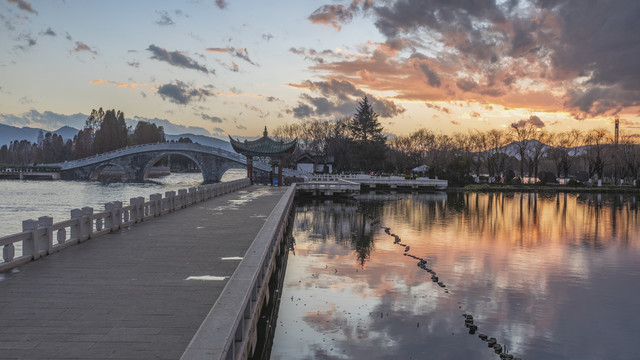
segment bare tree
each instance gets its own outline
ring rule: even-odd
[[[534,135],[537,130],[536,126],[530,123],[525,123],[521,122],[515,123],[515,122],[510,125],[510,129],[511,133],[514,143],[517,148],[520,159],[520,178],[524,177],[524,166],[527,156],[528,151],[530,146],[530,139],[532,139]]]
[[[588,132],[585,138],[586,149],[585,158],[588,173],[591,178],[596,175],[598,179],[602,179],[604,171],[605,161],[605,145],[610,144],[611,140],[610,134],[604,129],[595,129]]]

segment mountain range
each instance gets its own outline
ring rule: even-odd
[[[80,131],[74,127],[64,126],[54,131],[49,131],[37,128],[25,127],[18,127],[2,124],[0,124],[0,146],[5,145],[9,145],[12,141],[19,140],[17,141],[26,140],[35,143],[38,141],[38,135],[41,130],[45,134],[49,132],[57,134],[63,138],[64,140],[71,139]],[[181,137],[189,137],[193,142],[208,146],[219,148],[224,150],[233,151],[231,144],[227,141],[208,136],[189,133],[184,134],[170,135],[166,134],[166,139],[169,141],[176,141]]]

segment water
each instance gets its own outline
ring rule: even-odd
[[[271,359],[500,359],[477,334],[483,333],[494,338],[512,355],[525,359],[640,359],[637,341],[640,328],[640,221],[635,197],[565,194],[544,196],[532,194],[453,193],[392,196],[370,196],[358,202],[307,202],[298,204],[293,233],[295,244],[289,256]],[[425,259],[427,267],[436,273],[444,288],[431,280],[431,274],[417,266],[420,261],[405,254]],[[462,314],[471,314],[479,330],[471,336]],[[399,243],[383,229],[399,236]]]
[[[94,212],[103,211],[105,203],[113,201],[122,201],[124,205],[128,204],[130,198],[144,196],[147,201],[150,194],[159,193],[163,194],[167,191],[186,189],[200,185],[203,180],[202,173],[175,173],[168,176],[155,179],[151,182],[139,183],[102,183],[94,181],[70,181],[0,180],[0,237],[21,232],[23,220],[36,219],[41,216],[52,216],[55,223],[70,219],[70,210],[87,206],[94,208]],[[222,176],[222,181],[230,181],[246,177],[246,170],[240,169],[230,169]]]

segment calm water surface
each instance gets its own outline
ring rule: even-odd
[[[94,212],[103,211],[105,203],[113,201],[121,201],[127,206],[130,198],[144,196],[147,201],[150,194],[161,193],[164,197],[164,192],[198,186],[203,180],[201,173],[176,173],[161,178],[153,179],[153,182],[137,183],[102,183],[95,181],[68,181],[0,180],[0,236],[22,232],[22,220],[37,219],[41,216],[52,216],[55,223],[70,219],[70,210],[87,206],[94,208]],[[238,179],[246,176],[246,170],[240,169],[230,169],[222,176],[222,181],[229,181]]]
[[[512,354],[523,359],[640,359],[640,218],[634,197],[563,194],[557,195],[452,193],[393,196],[368,196],[357,202],[308,202],[298,204],[293,235],[295,243],[289,257],[271,359],[500,359],[477,334],[483,333],[494,338]],[[446,287],[440,286],[431,280],[431,274],[417,266],[419,261],[405,254],[424,259]],[[478,331],[471,336],[464,323],[464,313],[473,315]],[[393,233],[399,237],[400,243],[394,243]]]

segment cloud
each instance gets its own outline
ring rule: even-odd
[[[296,48],[292,46],[289,51],[297,55],[303,56],[305,60],[310,60],[317,63],[321,64],[325,62],[325,58],[329,56],[333,56],[336,54],[331,50],[327,49],[322,51],[317,51],[313,49],[308,49],[301,47]]]
[[[440,111],[447,114],[451,114],[451,110],[449,108],[437,105],[427,102],[424,104],[429,108],[436,109],[434,110]]]
[[[19,50],[26,51],[31,48],[37,44],[37,41],[33,38],[31,34],[20,34],[17,38],[17,40],[22,41],[26,42],[25,43],[24,45],[15,45],[14,48]]]
[[[303,48],[291,48],[292,52],[315,62],[310,70],[326,74],[325,78],[351,82],[356,86],[376,91],[395,91],[397,99],[411,101],[466,101],[535,111],[568,112],[578,119],[601,116],[611,116],[621,112],[637,113],[636,107],[640,106],[640,68],[636,64],[640,54],[640,45],[636,34],[640,33],[640,23],[637,19],[638,4],[636,0],[622,0],[610,2],[595,2],[589,7],[579,0],[464,1],[434,0],[427,2],[416,0],[392,0],[376,6],[369,2],[366,19],[370,19],[386,40],[380,44],[366,43],[355,56],[339,58],[317,56]],[[339,29],[365,10],[365,5],[360,4],[320,6],[310,17],[311,21]]]
[[[140,63],[139,62],[134,60],[135,61],[127,62],[128,65],[133,67],[138,68],[140,67]]]
[[[17,4],[18,8],[22,10],[36,14],[38,14],[38,12],[33,9],[31,3],[27,2],[23,0],[7,0],[7,2],[11,4],[12,3]]]
[[[516,128],[521,128],[530,125],[541,129],[541,128],[545,127],[545,123],[537,116],[536,115],[532,115],[527,119],[522,119],[518,121],[511,124],[512,126]]]
[[[188,69],[192,69],[206,73],[215,72],[212,70],[208,70],[205,66],[201,65],[194,60],[178,51],[170,52],[153,44],[151,44],[146,50],[150,51],[153,55],[150,58],[166,62],[174,66]]]
[[[333,27],[340,32],[341,29],[341,24],[347,23],[351,21],[353,17],[353,13],[344,7],[344,5],[324,5],[314,11],[308,18],[313,24],[319,24],[328,25]]]
[[[228,4],[227,4],[226,0],[215,0],[216,5],[221,9],[225,9],[226,8]]]
[[[160,94],[163,99],[178,104],[185,105],[193,101],[201,101],[210,96],[215,96],[208,88],[195,88],[181,81],[178,80],[174,83],[164,84],[158,88],[158,94]]]
[[[222,123],[223,121],[220,117],[207,115],[207,114],[202,113],[200,114],[202,118],[202,119],[207,120],[214,123]]]
[[[57,36],[57,34],[49,27],[50,28],[46,28],[48,29],[40,33],[42,35],[53,36]]]
[[[157,14],[160,15],[160,19],[156,20],[155,23],[161,26],[170,26],[175,24],[168,12],[164,11],[156,11]]]
[[[236,129],[242,130],[246,130],[247,129],[246,126],[239,124],[237,124],[236,127]]]
[[[357,108],[358,103],[367,95],[374,110],[381,118],[392,118],[402,113],[406,110],[392,101],[366,93],[348,81],[333,80],[316,82],[307,80],[299,84],[288,84],[296,88],[306,89],[320,94],[320,97],[314,97],[307,94],[302,94],[298,103],[291,111],[296,118],[304,118],[314,116],[328,117],[339,116],[350,116],[354,114]]]
[[[70,51],[73,52],[79,53],[82,52],[89,52],[95,54],[93,55],[97,55],[98,54],[96,50],[92,49],[91,47],[84,43],[79,41],[76,41],[76,47]]]
[[[150,91],[154,91],[155,87],[151,84],[146,83],[126,82],[122,82],[109,80],[97,79],[98,80],[89,81],[90,84],[95,85],[101,85],[105,84],[114,85],[121,88],[126,88],[138,90],[141,89]]]
[[[324,5],[315,10],[308,18],[313,24],[329,25],[340,32],[342,25],[349,23],[353,18],[354,15],[358,14],[361,10],[364,11],[371,9],[373,6],[373,0],[355,0],[347,7],[340,5]]]
[[[249,57],[248,50],[245,48],[226,47],[228,48],[207,48],[206,50],[207,52],[222,53],[227,53],[234,57],[236,57],[244,60],[253,65],[258,65],[252,61]]]
[[[20,115],[8,114],[0,114],[0,123],[13,126],[24,127],[24,126],[44,129],[49,131],[53,131],[65,126],[73,127],[79,129],[83,128],[88,115],[82,114],[81,113],[66,115],[49,111],[45,111],[41,113],[35,110],[31,110]]]
[[[264,40],[269,41],[274,37],[272,34],[268,33],[264,34],[263,33],[262,37]]]

